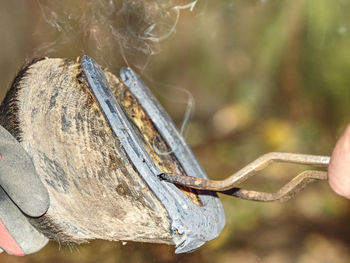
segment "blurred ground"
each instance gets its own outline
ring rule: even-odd
[[[187,139],[199,160],[211,178],[221,179],[262,154],[271,151],[287,151],[329,155],[336,140],[350,120],[350,21],[348,17],[350,10],[350,2],[342,0],[229,0],[211,1],[201,0],[193,11],[183,10],[175,34],[160,43],[160,52],[139,63],[133,56],[128,62],[136,67],[170,114],[180,127],[186,105],[187,95],[181,89],[190,91],[196,102],[195,112],[187,130]],[[52,243],[39,253],[22,258],[0,255],[0,263],[75,262],[231,262],[298,262],[303,263],[350,262],[350,202],[334,195],[326,183],[318,183],[307,188],[293,200],[279,204],[260,204],[221,196],[225,208],[227,224],[220,237],[189,255],[174,255],[174,248],[162,245],[131,243],[125,244],[97,241],[85,245],[69,248]],[[0,53],[0,95],[4,95],[19,67],[27,59],[37,54],[73,58],[88,50],[55,42],[60,35],[51,34],[42,17],[42,10],[36,1],[13,1],[0,1],[0,34],[2,42]],[[302,167],[276,165],[247,185],[252,188],[262,190],[276,189],[299,171]],[[119,63],[106,65],[113,69],[126,64],[116,52]],[[95,59],[101,64],[108,60],[99,59],[97,50]]]

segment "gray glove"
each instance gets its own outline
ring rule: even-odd
[[[21,255],[30,254],[38,251],[47,244],[48,239],[34,228],[29,222],[27,217],[38,217],[43,215],[47,210],[49,206],[49,196],[47,190],[38,177],[31,159],[26,152],[12,135],[0,125],[0,254],[2,249],[10,254],[17,255]]]

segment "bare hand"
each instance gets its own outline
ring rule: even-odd
[[[337,142],[332,154],[330,164],[328,170],[329,183],[332,189],[338,194],[346,198],[350,199],[350,124]]]

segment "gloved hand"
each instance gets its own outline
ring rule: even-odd
[[[31,159],[26,152],[12,135],[0,125],[0,254],[3,250],[12,255],[21,255],[30,254],[38,251],[47,244],[48,239],[30,224],[27,217],[38,217],[44,214],[47,210],[49,206],[49,196],[47,190],[38,177]]]

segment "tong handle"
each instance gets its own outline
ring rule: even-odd
[[[328,180],[327,171],[307,170],[294,177],[291,181],[284,185],[284,186],[274,193],[259,192],[257,191],[249,190],[238,188],[233,188],[229,190],[223,191],[221,193],[234,196],[242,199],[255,201],[266,202],[270,202],[279,201],[281,202],[286,201],[294,197],[295,195],[309,184],[315,181],[322,180]]]
[[[266,202],[279,201],[285,201],[290,199],[307,185],[312,182],[319,180],[327,180],[327,171],[307,170],[301,173],[277,191],[278,192],[272,193],[260,192],[238,188],[237,186],[261,170],[274,163],[289,163],[325,167],[329,166],[330,156],[309,155],[303,154],[276,152],[271,152],[260,157],[229,177],[224,180],[212,180],[201,178],[175,174],[170,174],[164,173],[159,175],[160,178],[172,183],[204,191],[212,191],[234,196],[240,198],[249,200]]]

